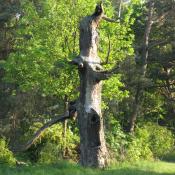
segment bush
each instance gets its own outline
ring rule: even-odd
[[[160,158],[171,151],[173,149],[174,143],[174,138],[172,132],[165,127],[160,126],[156,124],[153,124],[150,123],[143,127],[149,131],[149,142],[150,148],[154,156],[155,157]]]
[[[145,126],[136,129],[135,135],[131,137],[131,140],[128,147],[127,152],[127,159],[130,161],[136,161],[142,159],[147,160],[155,158],[161,158],[173,149],[174,143],[174,141],[173,134],[165,127],[160,126],[156,124],[150,123],[146,123]]]
[[[108,150],[111,161],[121,160],[125,159],[125,153],[126,147],[128,143],[127,139],[127,135],[123,132],[119,122],[115,119],[113,115],[110,115],[110,117],[108,121],[107,128],[106,136],[106,140],[108,148]]]
[[[62,123],[55,125],[45,131],[31,148],[27,151],[28,156],[30,157],[30,161],[34,162],[45,163],[54,163],[59,160],[66,158],[74,160],[78,160],[78,154],[76,150],[76,148],[79,143],[79,138],[77,134],[76,128],[70,128],[73,126],[70,122],[68,125],[65,136],[63,136],[64,128]],[[32,136],[42,125],[41,123],[35,123],[34,125],[30,127],[29,131],[25,134],[25,140],[29,140]]]
[[[41,163],[54,163],[61,159],[66,158],[74,160],[76,160],[78,156],[76,151],[76,147],[79,142],[79,137],[75,134],[72,132],[70,128],[67,128],[66,135],[67,136],[63,137],[63,128],[62,124],[58,124],[56,125],[50,129],[47,130],[45,134],[45,139],[47,139],[47,141],[44,145],[39,154],[39,159],[37,160]]]
[[[133,137],[131,134],[130,138],[131,140],[128,145],[127,152],[126,160],[129,161],[137,161],[142,159],[143,160],[149,160],[153,159],[153,155],[149,145],[149,132],[145,129],[138,129],[135,135]]]
[[[13,154],[8,148],[5,140],[0,138],[0,162],[1,164],[5,164],[14,165],[16,163],[16,159],[14,158]]]

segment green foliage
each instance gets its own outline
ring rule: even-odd
[[[159,158],[161,158],[169,153],[173,150],[174,144],[174,138],[172,132],[165,127],[152,123],[146,123],[143,127],[137,128],[136,129],[135,133],[133,134],[124,133],[121,128],[119,121],[110,114],[108,116],[106,132],[106,138],[108,145],[110,151],[109,151],[112,161],[114,162],[117,160],[126,161],[130,161],[151,160]]]
[[[154,158],[161,158],[173,149],[174,143],[174,138],[172,133],[167,128],[151,123],[147,123],[149,124],[145,124],[143,127],[139,128],[136,129],[136,132],[131,141],[129,144],[129,146],[127,152],[127,159],[131,161],[137,161],[141,159],[145,159],[148,160]]]
[[[126,160],[129,161],[138,161],[142,159],[143,160],[152,160],[153,158],[153,154],[149,146],[150,146],[149,139],[149,134],[147,130],[140,129],[132,139],[132,135],[131,138],[131,142],[129,144],[127,151]]]
[[[39,153],[39,157],[38,162],[41,163],[45,163],[47,164],[51,163],[58,162],[58,160],[62,159],[62,150],[60,149],[60,145],[62,144],[58,144],[47,142],[44,146]]]
[[[105,81],[104,83],[103,94],[103,98],[106,99],[106,98],[110,100],[114,99],[120,101],[124,98],[128,97],[128,91],[121,91],[121,88],[125,86],[124,85],[120,80],[121,80],[121,76],[120,75],[116,75],[110,78],[110,79]]]
[[[60,4],[59,4],[54,1],[50,0],[43,2],[41,7],[43,12],[42,16],[38,11],[37,11],[33,3],[27,0],[21,2],[23,10],[25,15],[21,19],[19,22],[19,29],[15,32],[17,32],[16,41],[17,45],[15,45],[17,52],[10,55],[6,65],[6,80],[19,84],[21,89],[24,91],[27,91],[31,89],[35,89],[44,95],[52,94],[62,96],[66,93],[67,95],[74,90],[75,85],[77,81],[77,76],[75,71],[68,65],[68,61],[71,57],[72,49],[70,52],[68,48],[75,49],[70,46],[73,43],[66,43],[72,39],[73,32],[75,25],[70,28],[70,15],[73,10],[68,11],[69,7],[65,6],[65,2]],[[74,79],[73,79],[69,77],[74,76]],[[78,47],[77,43],[74,47]],[[61,20],[64,18],[66,20]]]
[[[115,162],[117,160],[122,160],[124,158],[125,150],[126,145],[128,144],[127,139],[127,135],[123,132],[119,122],[113,117],[115,116],[109,115],[109,118],[107,126],[106,139],[108,145],[110,156],[111,161]]]
[[[46,130],[40,137],[41,138],[37,140],[33,149],[29,150],[29,154],[34,154],[31,158],[32,160],[32,157],[35,157],[35,161],[42,163],[54,163],[66,157],[73,160],[77,160],[78,155],[76,149],[76,148],[79,143],[79,138],[77,134],[76,128],[71,128],[71,125],[68,125],[68,127],[66,130],[66,134],[64,137],[64,129],[63,124],[57,124]],[[25,134],[25,140],[29,140],[36,131],[37,130],[41,127],[41,123],[35,123],[34,125],[30,127],[28,132],[26,133]]]
[[[143,113],[144,117],[148,120],[147,121],[150,119],[151,121],[155,121],[155,122],[159,120],[159,119],[163,119],[166,113],[166,112],[164,108],[164,101],[162,95],[161,97],[158,93],[154,93],[146,92],[144,93],[143,108]]]
[[[23,91],[28,91],[32,89],[38,90],[43,96],[51,95],[55,95],[63,98],[65,94],[71,97],[75,97],[77,93],[76,90],[78,79],[76,70],[68,64],[70,60],[79,54],[79,31],[78,26],[81,18],[93,12],[97,1],[96,0],[66,1],[62,1],[58,2],[54,0],[48,0],[41,2],[34,3],[28,0],[21,1],[21,7],[23,10],[23,14],[18,23],[18,28],[16,32],[15,45],[14,45],[16,52],[10,55],[5,65],[6,72],[5,79],[6,81],[18,84]],[[134,37],[131,30],[131,26],[133,23],[133,18],[131,18],[132,13],[132,8],[128,7],[126,11],[123,19],[121,23],[120,22],[114,23],[102,22],[100,26],[100,43],[99,54],[103,62],[107,54],[109,38],[112,44],[110,58],[111,65],[106,66],[106,68],[110,68],[127,56],[133,54],[132,44]],[[121,85],[119,76],[117,76],[110,81],[105,83],[105,86],[110,94],[114,92],[120,98],[122,92],[116,87]],[[114,18],[115,10],[110,0],[104,2],[105,10],[106,13],[109,17]],[[112,90],[110,82],[114,81],[116,85],[114,90],[110,93],[109,89]],[[38,8],[39,5],[40,11]]]
[[[16,159],[14,157],[13,153],[8,149],[7,144],[5,140],[0,138],[0,164],[5,164],[14,165],[16,163]]]
[[[143,128],[149,131],[149,138],[150,148],[152,152],[155,157],[159,157],[160,158],[171,151],[172,151],[174,144],[174,137],[171,131],[169,130],[165,127],[160,126],[155,124],[150,123]]]
[[[70,128],[67,129],[66,134],[67,135],[63,136],[63,130],[64,130],[62,125],[58,125],[50,129],[49,128],[45,134],[44,139],[47,139],[47,141],[42,149],[39,154],[39,160],[37,160],[41,163],[52,163],[56,162],[64,157],[74,160],[77,160],[77,155],[78,157],[76,150],[77,145],[79,142],[79,137],[75,134],[72,132]],[[64,154],[66,155],[63,155]]]

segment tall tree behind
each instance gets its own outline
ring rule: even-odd
[[[140,58],[139,63],[140,64],[138,68],[138,74],[139,72],[138,79],[138,83],[137,83],[135,95],[133,105],[133,111],[131,114],[130,120],[130,124],[129,131],[132,132],[134,131],[135,123],[137,117],[139,106],[141,96],[143,92],[144,87],[143,82],[144,79],[146,74],[147,69],[148,55],[148,50],[149,40],[151,29],[153,22],[154,3],[154,1],[152,0],[150,0],[149,3],[146,26],[145,25],[145,30],[143,40],[143,42],[137,51],[139,55],[136,55]]]
[[[10,122],[8,114],[11,109],[8,109],[11,107],[12,103],[13,100],[10,98],[10,94],[15,85],[10,83],[4,83],[3,79],[5,75],[4,65],[10,53],[14,52],[13,48],[15,35],[15,31],[17,28],[19,18],[20,14],[20,5],[19,0],[15,0],[11,1],[12,0],[5,1],[7,0],[1,0],[0,3],[0,129],[2,134],[7,134],[8,132],[10,127],[13,128],[15,127],[15,116],[10,119],[14,122]]]
[[[139,5],[135,5],[135,10],[136,20],[133,26],[133,28],[135,35],[135,62],[133,62],[131,58],[126,61],[122,71],[123,71],[125,75],[123,78],[127,88],[130,92],[130,99],[122,103],[124,106],[128,105],[129,109],[126,110],[122,108],[125,112],[125,116],[128,116],[130,124],[129,125],[129,129],[132,133],[136,124],[136,120],[138,117],[138,121],[142,121],[145,119],[150,121],[151,117],[146,116],[152,116],[152,121],[157,121],[160,115],[160,118],[168,116],[168,114],[166,114],[168,110],[165,104],[168,104],[171,100],[165,100],[166,98],[162,101],[164,97],[160,94],[167,94],[164,96],[168,96],[168,93],[172,98],[173,92],[173,83],[172,79],[173,75],[173,69],[172,50],[174,38],[173,34],[174,32],[174,24],[172,19],[174,19],[174,15],[172,15],[174,6],[174,1],[169,0],[167,1],[152,1],[153,4],[154,2],[154,12],[152,15],[151,23],[149,23],[149,5],[151,1],[146,1],[146,3]],[[171,68],[166,70],[168,70],[171,72],[168,76],[164,76],[166,71],[162,67]],[[166,89],[169,81],[170,85],[170,94]],[[147,26],[151,26],[151,30],[148,36],[146,31],[149,31]],[[150,100],[150,102],[146,102],[146,98]],[[148,42],[146,43],[146,37]],[[169,107],[174,105],[168,105]],[[167,78],[170,80],[166,81]],[[152,100],[150,99],[152,95]],[[171,114],[169,116],[172,116],[172,112]],[[162,102],[166,101],[166,103]],[[173,107],[170,111],[172,111]]]

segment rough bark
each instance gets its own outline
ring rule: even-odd
[[[81,165],[85,166],[94,167],[101,167],[99,168],[105,167],[107,160],[107,152],[104,134],[103,120],[101,110],[101,90],[102,88],[101,75],[104,75],[104,73],[98,71],[102,69],[100,65],[100,59],[97,54],[98,40],[98,34],[97,30],[99,23],[102,19],[107,19],[109,18],[104,18],[103,9],[101,4],[96,6],[95,13],[90,16],[85,17],[80,23],[80,55],[71,62],[78,65],[79,74],[80,80],[80,93],[79,102],[77,110],[78,114],[78,122],[80,134],[80,161]]]

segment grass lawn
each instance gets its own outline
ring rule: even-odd
[[[19,167],[13,168],[15,167],[8,167],[4,165],[0,165],[0,175],[175,175],[175,163],[159,162],[146,162],[142,161],[144,162],[133,163],[132,165],[124,163],[102,170],[83,168],[77,165],[66,162],[61,162],[57,164],[53,165],[34,165]]]

